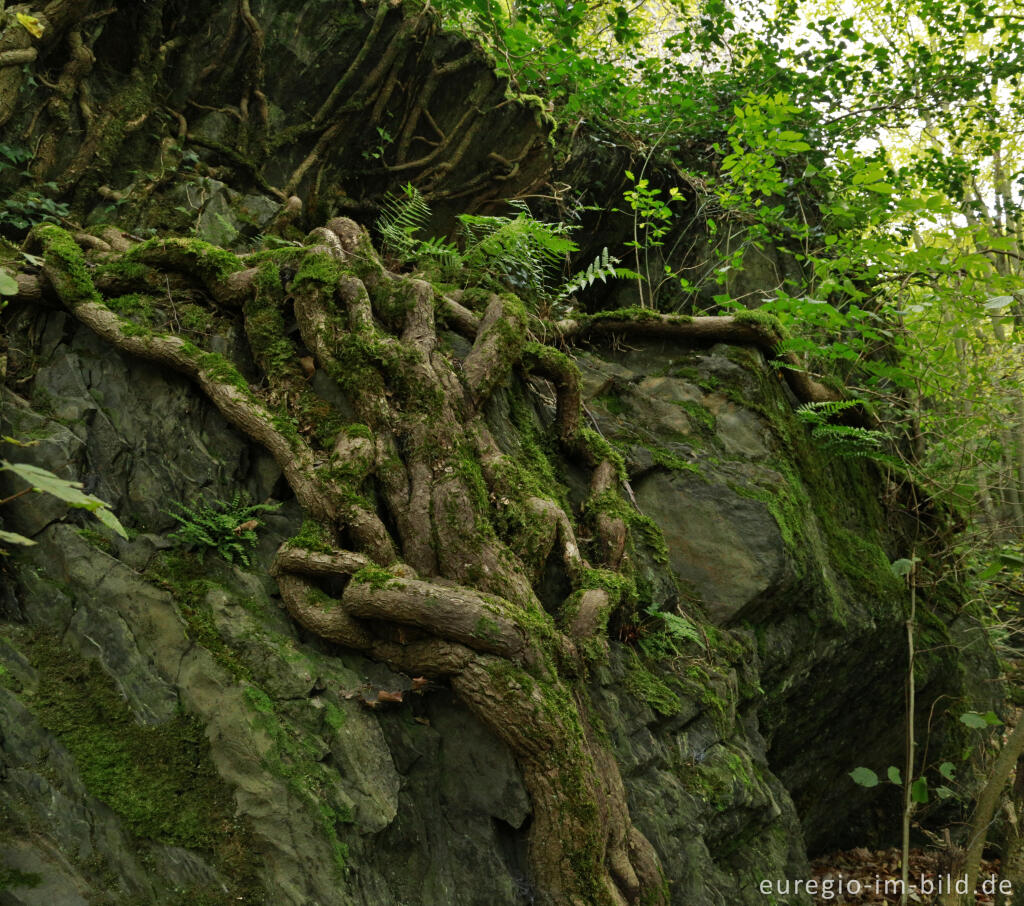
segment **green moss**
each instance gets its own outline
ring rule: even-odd
[[[370,428],[366,425],[357,423],[347,425],[342,429],[348,437],[355,438],[364,438],[369,440],[373,440],[373,434]]]
[[[337,732],[347,723],[347,717],[345,713],[335,705],[328,700],[324,705],[324,722],[331,730]]]
[[[684,472],[700,475],[701,471],[698,464],[685,459],[660,446],[646,445],[645,448],[649,451],[654,462],[660,466],[671,471]]]
[[[108,278],[114,278],[131,283],[140,283],[149,282],[149,278],[155,276],[155,271],[147,265],[129,258],[121,257],[100,266],[97,273]]]
[[[400,585],[400,580],[387,570],[373,565],[369,565],[360,569],[352,575],[351,580],[352,585],[368,584],[375,590],[385,589],[395,584]]]
[[[45,224],[35,228],[33,232],[44,247],[44,258],[58,294],[70,306],[86,303],[102,304],[102,299],[94,284],[83,252],[68,232],[60,227],[52,224]]]
[[[76,534],[81,538],[100,550],[109,555],[113,554],[114,548],[113,544],[107,536],[96,530],[90,527],[85,527],[77,530]]]
[[[179,266],[197,274],[206,282],[219,282],[246,267],[234,253],[199,239],[182,237],[158,237],[136,244],[124,254],[123,259],[126,263],[137,262],[143,264],[151,253],[158,252],[161,258],[169,258]]]
[[[298,533],[289,540],[290,544],[296,547],[312,551],[327,553],[333,552],[334,548],[328,533],[324,527],[316,521],[311,519],[305,519]]]
[[[252,679],[251,670],[223,640],[206,599],[209,592],[221,586],[207,576],[208,571],[194,554],[182,551],[174,552],[163,552],[154,562],[147,572],[148,578],[171,594],[179,614],[185,622],[189,638],[209,651],[215,661],[238,680],[247,681]]]
[[[580,442],[589,450],[594,460],[598,462],[605,460],[609,461],[615,468],[620,480],[624,481],[628,479],[624,458],[621,453],[617,450],[598,432],[588,427],[581,427],[579,431]]]
[[[662,320],[663,316],[657,312],[650,309],[638,307],[628,307],[619,309],[604,311],[593,314],[577,316],[576,320],[582,324],[599,324],[603,322],[633,321],[637,322]],[[681,324],[692,319],[686,316],[674,316]]]
[[[247,396],[251,395],[251,388],[236,366],[224,356],[218,353],[200,353],[197,358],[197,364],[200,370],[204,372],[209,379],[221,383],[229,384],[239,390]]]
[[[270,748],[263,754],[263,764],[271,773],[285,781],[289,788],[303,804],[330,845],[335,865],[339,875],[346,870],[348,859],[348,848],[339,838],[338,826],[353,823],[354,816],[348,806],[333,801],[329,791],[333,786],[332,768],[323,763],[322,741],[293,726],[283,711],[284,704],[274,702],[260,689],[253,686],[245,689],[245,699],[252,708],[254,725],[265,733],[271,742]],[[325,725],[335,731],[344,723],[344,715],[334,706],[334,712],[324,712]]]
[[[176,307],[176,316],[181,330],[199,336],[206,336],[212,333],[216,320],[213,314],[208,310],[196,304],[187,303]]]
[[[497,622],[487,617],[480,617],[475,625],[473,634],[475,637],[485,641],[496,641],[500,639],[500,628]]]
[[[291,286],[293,290],[300,289],[305,282],[317,283],[333,288],[345,272],[337,260],[326,252],[318,251],[306,251],[303,257],[302,262],[292,281]]]
[[[148,327],[136,323],[131,321],[123,321],[120,326],[122,334],[127,337],[138,337],[142,338],[155,336],[154,331]]]
[[[297,349],[287,335],[287,328],[283,313],[283,292],[280,287],[280,276],[277,265],[273,262],[265,262],[259,266],[256,293],[244,303],[245,330],[255,359],[271,381],[302,384],[304,376],[299,366]]]
[[[736,311],[732,316],[736,323],[755,325],[763,329],[767,334],[771,334],[780,339],[786,338],[787,334],[782,324],[776,316],[758,309]]]
[[[157,326],[159,322],[158,313],[158,306],[154,297],[137,293],[108,298],[105,303],[109,309],[124,317],[132,318],[142,326],[151,328]]]
[[[622,398],[614,391],[610,391],[597,397],[594,401],[605,409],[610,415],[621,416],[627,414],[631,409]]]
[[[43,879],[41,875],[31,872],[24,872],[17,869],[0,867],[0,892],[17,888],[24,888],[31,889],[39,887],[42,883]]]
[[[73,655],[58,641],[39,634],[27,638],[22,648],[40,677],[37,689],[24,700],[46,728],[55,734],[73,757],[89,792],[115,810],[134,835],[184,847],[210,849],[225,843],[234,822],[234,799],[211,763],[203,728],[196,720],[184,714],[157,725],[138,725],[113,680],[105,674],[96,661],[85,661]]]
[[[708,409],[696,401],[686,400],[676,401],[676,405],[683,409],[687,414],[691,421],[702,430],[705,434],[709,436],[713,434],[716,428],[716,419],[713,413]]]
[[[629,692],[646,702],[657,713],[666,717],[679,713],[683,704],[679,695],[669,687],[667,683],[646,666],[636,652],[631,652],[631,657],[627,668],[626,687]]]

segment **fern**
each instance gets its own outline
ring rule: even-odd
[[[653,603],[644,611],[652,620],[647,626],[646,633],[639,643],[639,647],[650,657],[656,659],[676,657],[684,652],[682,646],[690,642],[702,646],[706,645],[706,639],[696,624],[685,615],[662,610],[658,603]]]
[[[851,408],[861,405],[860,400],[843,400],[806,403],[797,408],[796,413],[799,418],[811,427],[811,436],[825,452],[848,458],[868,457],[886,463],[892,460],[883,452],[887,435],[882,431],[855,426],[831,423],[830,419]]]
[[[426,229],[430,221],[430,207],[424,199],[422,193],[410,182],[402,187],[402,195],[386,194],[381,205],[380,214],[377,218],[377,230],[380,234],[382,247],[387,254],[403,263],[431,257],[443,265],[456,267],[461,263],[458,249],[450,243],[437,238],[417,239],[415,234]]]
[[[453,243],[437,238],[418,239],[417,234],[428,227],[432,211],[420,192],[410,183],[399,193],[385,195],[376,224],[385,253],[403,263],[429,261],[448,270],[465,269],[469,274],[468,284],[499,290],[509,286],[529,304],[536,305],[546,296],[553,297],[554,305],[564,307],[572,294],[591,285],[598,280],[604,282],[613,277],[635,279],[638,275],[630,269],[618,267],[619,259],[611,256],[606,247],[588,267],[557,290],[551,290],[562,264],[578,248],[569,236],[570,228],[563,224],[536,220],[523,202],[509,202],[516,212],[513,216],[459,214],[462,251]]]
[[[246,566],[250,565],[250,555],[258,540],[256,529],[264,524],[255,516],[260,513],[276,511],[281,504],[243,504],[240,496],[237,492],[230,503],[218,501],[212,505],[193,509],[182,504],[171,504],[178,510],[165,512],[180,523],[180,527],[169,536],[190,547],[198,549],[200,560],[211,548],[230,563],[239,562]]]
[[[632,269],[617,267],[620,259],[609,255],[608,248],[604,247],[602,251],[586,269],[578,273],[563,285],[556,298],[556,303],[561,303],[577,292],[592,286],[595,281],[599,280],[603,283],[612,278],[636,279],[639,275]]]
[[[545,294],[560,265],[578,247],[568,236],[569,228],[562,224],[547,223],[534,219],[524,203],[511,203],[519,210],[514,217],[459,214],[465,239],[464,264],[484,276],[480,282],[487,283],[494,273],[529,301],[535,301]]]

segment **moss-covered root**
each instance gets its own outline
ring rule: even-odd
[[[652,846],[631,822],[618,767],[612,755],[593,743],[579,706],[568,689],[556,680],[542,682],[498,659],[478,657],[452,678],[452,686],[486,726],[507,743],[516,756],[534,807],[528,842],[530,862],[543,903],[553,906],[630,906],[642,903],[658,906],[665,903],[661,872]]]
[[[266,258],[254,269],[211,247],[171,239],[127,251],[128,262],[185,272],[220,305],[241,308],[253,354],[270,386],[252,387],[233,364],[172,333],[157,333],[123,318],[106,304],[73,237],[55,226],[38,230],[46,279],[73,315],[119,349],[187,374],[229,421],[273,455],[315,531],[280,550],[273,570],[289,614],[309,631],[399,670],[450,679],[455,690],[485,725],[511,746],[534,802],[529,851],[536,885],[550,905],[595,906],[664,902],[656,858],[630,819],[616,762],[589,730],[586,701],[574,692],[579,659],[576,641],[604,632],[610,596],[584,589],[586,570],[568,513],[506,461],[486,431],[480,408],[522,354],[524,314],[516,300],[495,296],[474,332],[474,348],[462,369],[438,351],[431,286],[387,273],[358,225],[338,219],[312,237],[315,245],[297,252],[295,277],[286,289]],[[620,471],[609,446],[579,426],[578,381],[566,356],[542,355],[562,374],[564,419],[576,418],[569,441],[592,469],[591,495],[602,559],[613,567],[620,561],[626,527],[614,505]],[[309,391],[295,364],[302,347],[280,337],[282,290],[291,296],[303,343],[361,420],[347,429],[336,411],[329,431],[299,430]],[[555,547],[580,596],[577,617],[561,632],[540,605],[533,585]],[[502,540],[495,499],[525,500],[537,543],[513,549]],[[338,586],[341,596],[329,596],[321,588]]]
[[[311,517],[332,528],[341,524],[370,553],[384,563],[398,559],[389,534],[375,513],[351,499],[348,488],[337,481],[335,475],[320,468],[318,457],[290,423],[273,414],[232,363],[220,355],[205,352],[189,341],[172,334],[155,334],[123,318],[106,306],[94,283],[83,253],[70,234],[57,226],[47,225],[36,229],[32,234],[44,252],[43,272],[58,296],[76,318],[121,351],[169,367],[191,378],[227,420],[272,454],[298,500]],[[226,262],[222,272],[234,272]],[[210,247],[199,249],[204,255]]]
[[[558,341],[567,342],[605,336],[640,337],[675,340],[687,343],[729,343],[755,346],[774,358],[778,358],[788,366],[782,369],[782,375],[796,397],[803,402],[835,401],[843,398],[836,391],[816,380],[804,370],[804,364],[794,352],[788,352],[775,357],[774,349],[786,335],[776,317],[754,310],[726,316],[702,316],[694,317],[658,314],[647,309],[623,309],[563,320],[553,326]],[[869,428],[876,422],[867,411],[860,411],[859,415]]]
[[[410,575],[406,567],[384,570],[349,552],[317,552],[286,544],[278,553],[274,569],[288,611],[304,627],[329,640],[358,649],[396,669],[450,678],[454,689],[486,726],[509,745],[520,765],[532,802],[534,816],[529,839],[530,860],[539,888],[552,904],[623,904],[659,902],[661,877],[656,856],[645,837],[632,825],[617,762],[588,729],[586,709],[554,672],[553,663],[571,658],[574,646],[551,628],[538,634],[511,603],[462,587],[423,581]],[[400,626],[426,635],[399,643],[370,634],[367,621]],[[350,576],[340,599],[331,599],[305,577]]]

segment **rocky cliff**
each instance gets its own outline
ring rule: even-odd
[[[794,411],[806,386],[768,362],[773,330],[760,319],[660,318],[630,310],[551,326],[506,293],[388,269],[355,223],[327,217],[372,212],[384,191],[409,178],[422,187],[441,226],[458,210],[484,210],[552,175],[540,102],[509,98],[484,55],[418,9],[293,2],[186,5],[167,0],[102,15],[88,3],[54,3],[38,63],[53,66],[72,48],[64,90],[50,97],[20,69],[0,68],[0,117],[38,140],[36,176],[55,176],[83,230],[8,228],[1,259],[19,278],[19,294],[3,314],[2,458],[44,466],[107,501],[129,531],[125,540],[44,493],[17,496],[0,509],[3,525],[37,542],[5,558],[0,630],[0,904],[553,904],[762,905],[761,879],[807,876],[806,854],[894,829],[895,802],[852,785],[849,769],[901,763],[906,589],[889,565],[914,549],[923,560],[918,688],[933,753],[957,744],[946,713],[954,703],[985,710],[992,655],[936,555],[949,520],[870,462],[815,443]],[[233,562],[173,536],[183,519],[255,505],[254,526],[226,529]],[[227,35],[214,60],[200,59],[206,28]],[[82,142],[57,142],[58,124],[73,123]],[[254,550],[230,542],[248,530],[259,535]],[[23,489],[4,473],[0,500]],[[915,538],[908,512],[932,534]]]
[[[7,562],[2,649],[3,858],[13,880],[3,896],[11,903],[228,902],[414,904],[534,902],[523,843],[532,808],[512,756],[439,682],[413,691],[411,679],[304,633],[284,613],[268,568],[278,543],[298,530],[302,517],[272,460],[224,422],[188,380],[124,357],[58,310],[17,306],[8,320],[10,358],[3,431],[34,446],[4,449],[4,455],[80,479],[120,513],[132,536],[125,542],[40,494],[7,504],[4,522],[39,542]],[[760,903],[757,880],[804,873],[804,837],[818,844],[847,840],[868,821],[847,770],[899,757],[903,591],[891,573],[881,486],[868,466],[817,459],[779,381],[756,351],[725,345],[697,348],[662,345],[581,353],[586,395],[601,431],[623,448],[638,508],[664,533],[665,549],[644,566],[652,601],[697,620],[708,642],[694,650],[644,650],[641,623],[615,627],[607,658],[594,665],[587,686],[623,773],[632,812],[661,856],[673,904]],[[170,539],[172,504],[233,499],[240,494],[251,500],[281,499],[248,569],[208,556],[202,563]],[[927,697],[966,693],[964,679],[985,663],[983,641],[964,619],[938,626],[959,647],[928,663]],[[500,393],[488,414],[496,436],[509,445],[545,434],[554,413],[517,382]],[[380,690],[405,692],[404,702],[369,708]],[[546,581],[554,597],[562,580],[555,572]]]

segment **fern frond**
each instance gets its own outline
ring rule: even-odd
[[[517,291],[526,296],[539,297],[550,283],[558,266],[577,246],[568,236],[569,229],[564,224],[553,224],[535,220],[524,205],[514,205],[520,209],[515,217],[484,215],[459,215],[465,240],[464,261],[467,267],[483,275],[496,272]]]
[[[219,501],[210,506],[195,509],[179,503],[172,503],[174,510],[165,511],[179,523],[179,528],[168,536],[188,546],[197,549],[201,561],[207,550],[212,549],[229,562],[234,563],[236,558],[245,566],[250,566],[249,552],[256,547],[258,539],[255,529],[262,525],[255,514],[276,511],[281,505],[272,503],[244,504],[240,494],[236,493],[230,503]]]
[[[861,401],[856,399],[844,399],[804,403],[796,408],[796,414],[804,421],[810,424],[824,424],[831,418],[844,411],[861,405]]]
[[[859,399],[840,400],[805,403],[796,409],[797,416],[811,427],[811,437],[824,451],[846,458],[869,457],[881,462],[893,462],[884,452],[887,436],[883,431],[856,426],[831,423],[830,419],[847,410],[862,405]]]
[[[790,353],[807,354],[817,354],[821,352],[821,346],[805,337],[793,336],[782,340],[773,347],[773,355],[780,358]]]
[[[574,293],[590,287],[598,280],[604,283],[611,278],[620,278],[635,279],[638,275],[630,269],[617,267],[619,259],[610,255],[606,246],[601,252],[588,266],[585,270],[578,273],[563,285],[556,298],[555,302],[560,302],[566,299]]]
[[[444,268],[453,270],[462,266],[462,255],[454,244],[438,237],[432,237],[418,242],[412,256],[418,261],[431,260]]]
[[[421,243],[413,237],[417,231],[424,229],[429,222],[431,214],[429,207],[416,187],[410,183],[403,187],[400,195],[389,193],[384,197],[376,224],[384,250],[389,254],[404,261],[414,257],[414,252]]]

